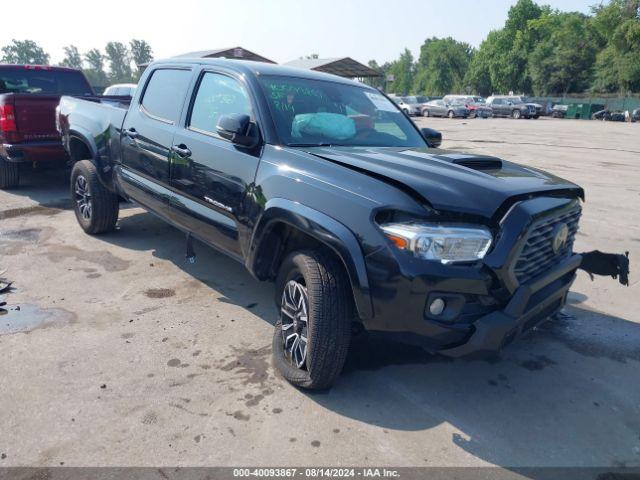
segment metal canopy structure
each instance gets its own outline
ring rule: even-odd
[[[267,58],[241,47],[235,47],[231,48],[218,49],[210,50],[206,50],[190,52],[172,57],[175,58],[221,58],[241,60],[248,60],[274,64],[277,63]],[[148,63],[138,65],[138,68],[142,71],[150,65]]]
[[[379,77],[381,73],[349,57],[344,57],[340,58],[310,59],[303,59],[291,61],[285,64],[287,66],[312,70],[336,75],[347,78],[362,78]]]
[[[241,47],[198,51],[178,55],[173,58],[222,58],[254,61],[275,64],[276,62]]]

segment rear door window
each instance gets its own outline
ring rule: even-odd
[[[184,101],[191,77],[192,72],[190,70],[168,69],[157,69],[152,75],[147,84],[141,104],[145,112],[157,119],[170,123],[175,123],[179,116]]]

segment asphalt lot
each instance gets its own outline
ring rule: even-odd
[[[295,389],[275,374],[270,361],[271,334],[276,318],[272,286],[254,281],[242,266],[199,244],[197,264],[184,262],[184,236],[143,210],[124,205],[116,233],[93,238],[82,233],[69,209],[66,173],[44,172],[29,174],[19,189],[0,193],[0,271],[7,268],[16,289],[7,297],[9,313],[0,317],[0,466],[162,466],[310,465],[471,466],[640,466],[640,285],[632,275],[629,289],[601,276],[593,282],[581,271],[563,318],[532,331],[493,361],[449,360],[410,348],[361,338],[354,346],[343,375],[330,393],[308,393]],[[442,130],[446,149],[487,153],[550,171],[585,186],[587,200],[576,250],[631,251],[632,273],[640,254],[640,125],[566,120],[481,120],[418,119],[419,124]]]

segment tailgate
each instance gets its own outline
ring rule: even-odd
[[[25,94],[16,94],[14,97],[14,105],[18,137],[25,142],[33,142],[51,140],[59,139],[60,137],[56,129],[55,118],[55,111],[61,96],[53,95]]]

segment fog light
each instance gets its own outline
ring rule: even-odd
[[[435,298],[437,299],[433,300],[429,306],[429,311],[432,315],[437,316],[441,314],[444,310],[446,305],[444,300],[441,298]]]

